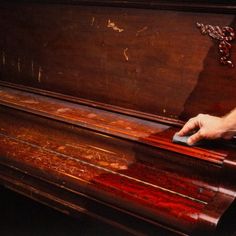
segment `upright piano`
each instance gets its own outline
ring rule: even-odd
[[[69,215],[80,217],[83,213],[119,228],[131,235],[215,235],[226,232],[227,222],[235,211],[236,179],[236,144],[234,139],[229,141],[218,140],[192,147],[172,143],[172,137],[188,119],[200,113],[222,116],[236,107],[236,42],[235,38],[236,26],[236,4],[231,1],[226,4],[222,1],[198,1],[118,0],[114,1],[98,0],[37,0],[26,1],[1,1],[0,8],[0,184]]]

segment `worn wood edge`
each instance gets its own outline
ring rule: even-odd
[[[132,0],[128,0],[124,1],[120,0],[111,1],[105,0],[20,0],[22,1],[16,0],[5,0],[1,2],[10,3],[27,3],[50,4],[65,4],[76,5],[99,6],[122,7],[152,9],[166,10],[185,11],[203,12],[214,13],[227,13],[229,14],[236,13],[236,4],[232,1],[227,1],[230,3],[226,4],[222,0],[220,4],[219,1],[207,1],[209,2],[203,1],[172,1],[162,0],[150,1],[152,0],[147,1],[141,0],[142,1]]]
[[[147,120],[161,122],[159,123],[166,124],[170,124],[175,126],[176,127],[182,127],[184,123],[185,122],[180,120],[152,114],[138,111],[120,107],[119,106],[111,105],[94,101],[75,97],[63,94],[50,91],[22,85],[3,81],[0,80],[0,86],[3,86],[23,91],[30,92],[37,94],[59,99],[62,100],[71,102],[96,108],[99,108],[106,111],[113,111],[120,114],[128,115]]]
[[[151,146],[163,149],[177,153],[187,156],[205,161],[218,165],[222,166],[224,159],[228,156],[225,154],[209,150],[196,147],[189,147],[175,144],[167,140],[163,139],[159,137],[156,138],[142,137],[139,138],[131,135],[124,130],[126,132],[122,132],[122,130],[108,130],[102,127],[93,125],[91,124],[83,123],[83,121],[76,120],[72,120],[68,118],[62,117],[59,115],[51,114],[46,111],[29,108],[25,107],[21,105],[8,102],[4,101],[0,99],[0,103],[1,105],[15,109],[32,114],[37,115],[48,118],[77,126],[90,130],[105,134],[110,135],[128,140],[137,142],[145,144]],[[57,101],[60,102],[60,100]],[[42,95],[37,95],[40,96]]]

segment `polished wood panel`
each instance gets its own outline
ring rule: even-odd
[[[1,164],[5,166],[14,167],[35,177],[54,184],[87,194],[110,204],[120,205],[132,212],[147,214],[148,218],[153,217],[163,222],[167,226],[170,219],[169,215],[163,218],[164,211],[171,211],[171,215],[178,214],[170,221],[177,223],[176,230],[180,227],[191,231],[194,227],[196,220],[195,216],[199,215],[199,210],[208,209],[209,205],[213,204],[213,209],[220,200],[225,193],[220,194],[217,201],[211,201],[217,197],[221,179],[221,167],[191,160],[183,162],[183,158],[170,152],[166,152],[155,150],[150,150],[145,147],[137,147],[135,143],[104,136],[98,133],[76,129],[72,126],[64,125],[30,115],[4,108],[1,118],[1,152],[4,158],[1,159]],[[10,172],[4,171],[3,176]],[[225,205],[221,203],[222,211]],[[179,212],[183,212],[180,217]],[[226,200],[225,204],[230,203]],[[188,225],[191,221],[192,226]]]
[[[219,178],[217,181],[216,174],[221,172],[219,167],[198,163],[199,167],[194,170],[182,165],[178,157],[172,156],[171,160],[162,157],[157,154],[151,165],[147,163],[152,158],[147,155],[155,155],[156,152],[148,154],[148,149],[138,149],[137,154],[132,144],[126,141],[104,137],[100,135],[73,128],[64,128],[60,124],[49,122],[44,119],[14,112],[17,118],[9,119],[13,111],[4,109],[4,114],[1,120],[1,153],[5,158],[1,158],[1,164],[9,167],[13,166],[17,169],[50,183],[89,195],[102,201],[125,209],[138,215],[142,212],[142,216],[161,222],[165,225],[174,224],[176,229],[184,229],[188,232],[193,230],[199,215],[201,211],[211,204],[218,190]],[[209,184],[209,172],[210,168],[216,181]],[[208,170],[205,175],[196,173],[202,168]],[[186,165],[190,167],[193,163],[190,161]],[[220,212],[224,210],[223,204]],[[4,171],[3,176],[8,173]],[[172,163],[175,159],[176,164]],[[173,155],[170,151],[169,155]]]

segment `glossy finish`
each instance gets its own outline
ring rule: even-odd
[[[198,235],[211,234],[224,228],[224,221],[235,199],[236,189],[236,146],[235,141],[214,141],[200,147],[187,147],[172,143],[172,136],[190,116],[203,112],[219,115],[224,114],[235,106],[235,71],[217,63],[217,46],[208,37],[202,37],[196,26],[196,22],[206,22],[218,25],[232,25],[235,21],[234,15],[226,14],[171,11],[171,4],[189,10],[186,6],[174,2],[140,1],[110,1],[73,1],[66,4],[43,4],[26,2],[22,5],[16,4],[2,3],[0,9],[0,50],[1,54],[0,71],[0,182],[8,187],[29,197],[53,207],[65,213],[76,216],[83,213],[120,228],[132,235],[157,235],[166,232],[175,235]],[[159,10],[163,5],[170,10]],[[111,8],[117,4],[123,8]],[[236,54],[232,49],[232,61]],[[132,6],[141,8],[124,8]]]
[[[5,166],[14,167],[33,176],[72,190],[81,192],[97,199],[123,208],[138,215],[142,212],[142,217],[146,217],[168,226],[169,222],[178,230],[184,229],[184,232],[192,231],[201,212],[210,204],[218,191],[220,167],[198,162],[198,168],[192,169],[197,163],[191,159],[183,164],[183,157],[168,152],[153,150],[125,141],[78,129],[29,115],[5,109],[1,119],[1,153],[3,157],[1,163]],[[214,180],[209,179],[209,170],[214,173]],[[203,169],[207,170],[204,175]]]
[[[12,89],[0,87],[0,104],[10,107],[46,117],[90,129],[106,134],[112,135],[147,144],[155,147],[159,147],[192,157],[202,159],[217,164],[222,165],[227,153],[221,150],[214,150],[199,148],[193,148],[182,146],[172,143],[172,138],[177,129],[170,126],[152,122],[124,115],[89,107],[87,106],[74,104],[56,99],[46,97]]]

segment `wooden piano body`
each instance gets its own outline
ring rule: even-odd
[[[0,7],[0,156],[0,183],[11,189],[68,214],[78,216],[83,213],[113,225],[133,235],[162,235],[166,232],[179,235],[208,235],[222,232],[229,213],[234,207],[236,188],[236,146],[234,142],[212,142],[202,147],[187,147],[172,143],[172,136],[183,124],[189,118],[200,113],[223,115],[235,107],[236,101],[236,69],[227,64],[220,64],[219,59],[218,40],[202,34],[196,24],[199,23],[222,27],[229,26],[236,29],[235,19],[236,5],[225,5],[218,3],[201,3],[194,1],[181,3],[173,1],[83,1],[25,1],[21,3],[14,1],[2,1]],[[236,63],[236,47],[233,41],[229,59]]]

